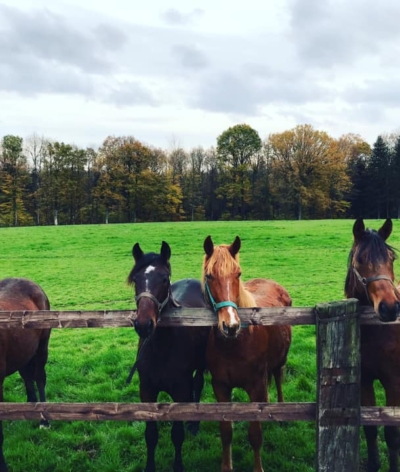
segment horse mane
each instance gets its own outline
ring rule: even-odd
[[[348,257],[348,269],[345,282],[345,294],[348,296],[354,294],[355,292],[357,280],[352,268],[352,264],[354,260],[358,263],[368,265],[372,267],[381,264],[385,264],[393,261],[397,258],[396,251],[393,247],[387,244],[383,238],[379,235],[377,231],[370,229],[366,229],[360,241],[354,242]],[[363,258],[361,261],[361,254]]]
[[[204,293],[205,277],[206,273],[211,274],[217,278],[225,277],[230,275],[233,273],[240,273],[239,254],[237,253],[234,258],[228,249],[231,246],[225,245],[214,246],[213,254],[210,257],[206,255],[204,257],[201,281],[203,291]],[[239,280],[239,297],[236,304],[240,307],[253,307],[257,305],[252,294],[246,290],[241,280]]]
[[[170,263],[165,260],[161,255],[152,252],[143,255],[140,259],[134,266],[130,272],[127,279],[127,285],[133,285],[135,275],[141,270],[146,267],[150,265],[164,265],[168,270],[171,275],[171,267]]]

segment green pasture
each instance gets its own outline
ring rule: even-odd
[[[145,252],[158,251],[164,239],[171,245],[172,280],[200,276],[205,236],[211,235],[215,244],[231,243],[237,234],[242,239],[241,260],[243,280],[255,277],[272,278],[286,287],[293,299],[293,306],[313,306],[317,303],[342,299],[348,252],[352,243],[352,220],[278,221],[162,223],[78,226],[0,228],[0,277],[27,277],[39,283],[46,292],[54,310],[129,309],[134,307],[132,290],[125,282],[133,263],[131,248],[138,241]],[[11,472],[137,472],[143,470],[146,452],[143,422],[70,422],[53,421],[50,430],[39,430],[37,422],[4,421],[4,451]],[[138,338],[132,328],[105,329],[54,329],[51,334],[47,393],[50,402],[139,402],[137,374],[130,385],[126,385],[126,379],[135,357]],[[314,470],[315,441],[315,424],[305,422],[286,422],[278,424],[264,423],[263,461],[266,472],[310,472]],[[289,355],[284,386],[285,400],[291,402],[311,402],[316,398],[315,327],[294,327],[293,343]],[[183,452],[187,472],[219,471],[221,452],[218,423],[202,422],[199,436],[193,437],[187,432]],[[247,423],[235,423],[233,458],[236,472],[252,471],[253,462],[251,450],[247,440]],[[171,471],[173,449],[170,440],[170,425],[163,422],[156,457],[159,472]],[[21,379],[16,375],[5,380],[5,401],[26,401]],[[388,242],[400,249],[400,222],[394,221],[394,233]],[[202,401],[215,401],[208,375]],[[380,432],[383,471],[387,468],[386,449]],[[234,392],[234,401],[246,401],[244,393],[239,390]],[[368,226],[377,229],[382,221],[366,221]],[[271,401],[276,401],[275,386],[270,387]],[[365,461],[365,443],[362,439],[362,457]],[[161,395],[158,401],[170,401],[167,396]],[[383,403],[381,391],[377,398]]]

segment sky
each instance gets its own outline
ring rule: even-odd
[[[337,138],[344,133],[357,133],[371,145],[381,133],[400,132],[400,2],[396,0],[248,0],[244,1],[212,0],[64,0],[0,0],[0,136],[15,134],[25,138],[33,134],[83,147],[99,147],[107,136],[133,136],[144,143],[167,149],[178,145],[186,148],[215,146],[217,137],[230,126],[245,122],[258,131],[261,139],[306,123]]]

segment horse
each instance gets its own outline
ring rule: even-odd
[[[238,307],[258,307],[290,306],[292,302],[287,290],[272,279],[253,279],[243,283],[240,279],[241,269],[239,262],[240,238],[237,236],[231,245],[214,246],[211,236],[207,236],[203,244],[205,253],[202,270],[202,285],[205,296],[211,305],[218,318],[218,324],[211,329],[206,354],[207,366],[211,374],[213,391],[218,402],[230,402],[234,387],[245,389],[251,402],[268,402],[268,380],[274,374],[277,386],[279,401],[283,401],[281,386],[283,372],[291,342],[291,326],[282,325],[262,326],[251,325],[242,329],[241,322],[237,311]],[[219,423],[222,445],[222,460],[221,471],[226,472],[233,470],[231,449],[232,439],[232,422],[223,421]],[[248,438],[254,453],[254,472],[263,472],[261,459],[262,435],[261,422],[255,421],[250,423]]]
[[[204,383],[204,373],[206,366],[205,354],[209,331],[209,327],[156,327],[167,309],[179,306],[190,307],[206,307],[200,281],[193,279],[184,279],[171,284],[170,247],[164,240],[161,245],[160,254],[154,253],[144,254],[138,242],[133,247],[132,252],[135,264],[128,277],[128,283],[134,287],[137,306],[137,316],[134,322],[135,329],[140,338],[136,364],[139,376],[141,402],[156,402],[160,391],[168,393],[175,402],[199,402]],[[147,450],[146,472],[156,471],[155,460],[155,451],[158,440],[158,430],[155,421],[147,421],[145,435]],[[173,421],[171,436],[175,451],[173,471],[183,472],[182,449],[185,434],[182,421]],[[198,434],[199,422],[188,422],[188,430],[194,434]]]
[[[378,231],[366,228],[362,218],[358,218],[353,225],[353,244],[349,254],[348,267],[345,283],[345,294],[347,298],[357,298],[361,305],[372,306],[383,325],[361,325],[360,329],[361,355],[361,406],[376,406],[373,381],[378,379],[385,391],[387,406],[400,406],[400,326],[396,324],[391,326],[383,324],[395,321],[400,313],[400,302],[399,287],[395,287],[394,280],[393,263],[396,257],[394,248],[390,246],[386,242],[392,232],[393,225],[391,219],[387,219]],[[389,453],[389,472],[399,472],[398,458],[400,447],[400,437],[398,427],[384,426],[385,438]],[[367,467],[367,472],[377,472],[380,468],[380,464],[377,440],[377,426],[365,426],[364,431],[368,450]]]
[[[41,403],[46,401],[45,389],[46,383],[46,373],[45,368],[48,357],[48,348],[51,329],[33,329],[13,328],[11,329],[0,329],[0,401],[4,402],[3,386],[5,377],[18,371],[24,381],[28,402],[37,402],[37,397],[35,389],[36,385]],[[50,310],[50,306],[48,298],[40,286],[32,281],[21,278],[7,278],[0,281],[0,311]],[[3,434],[2,423],[0,420],[0,472],[8,472],[3,452]],[[49,427],[48,422],[42,418],[40,427]]]

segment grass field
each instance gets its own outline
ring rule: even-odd
[[[352,243],[352,221],[348,220],[318,221],[231,222],[165,223],[21,228],[0,228],[0,278],[14,276],[31,278],[42,286],[50,299],[52,309],[130,309],[134,307],[132,291],[126,284],[126,278],[133,264],[131,248],[138,241],[145,252],[159,251],[162,239],[170,243],[173,280],[200,276],[204,238],[210,233],[215,244],[230,243],[237,234],[242,238],[241,261],[243,278],[266,277],[274,279],[286,287],[293,298],[293,306],[313,306],[317,303],[342,299],[348,252]],[[11,472],[41,471],[46,472],[137,472],[143,469],[145,462],[144,422],[52,422],[51,430],[40,430],[35,422],[7,421],[4,425],[6,458]],[[48,369],[48,402],[139,402],[137,375],[128,387],[125,381],[136,355],[137,337],[133,329],[128,328],[108,329],[54,329],[51,336]],[[314,470],[315,428],[313,423],[264,424],[264,441],[263,460],[265,470],[271,472],[309,472]],[[284,386],[285,399],[292,402],[315,401],[315,327],[294,327],[294,337],[288,361]],[[218,424],[203,422],[197,438],[187,434],[183,454],[187,472],[219,471],[221,451]],[[235,470],[239,472],[252,471],[252,454],[247,441],[247,424],[235,423],[233,455]],[[170,441],[170,425],[163,422],[156,458],[159,472],[171,471],[173,451]],[[25,393],[19,376],[12,376],[5,381],[5,397],[7,401],[25,401]],[[400,249],[400,223],[394,220],[394,233],[388,242]],[[202,400],[209,402],[215,401],[208,376]],[[387,467],[385,446],[381,443],[383,470]],[[234,401],[247,400],[240,390],[234,392]],[[376,229],[383,221],[367,221],[367,225]],[[275,387],[271,386],[271,400],[276,401]],[[168,396],[160,396],[159,401],[169,401]],[[365,446],[362,440],[362,457],[365,458]]]

